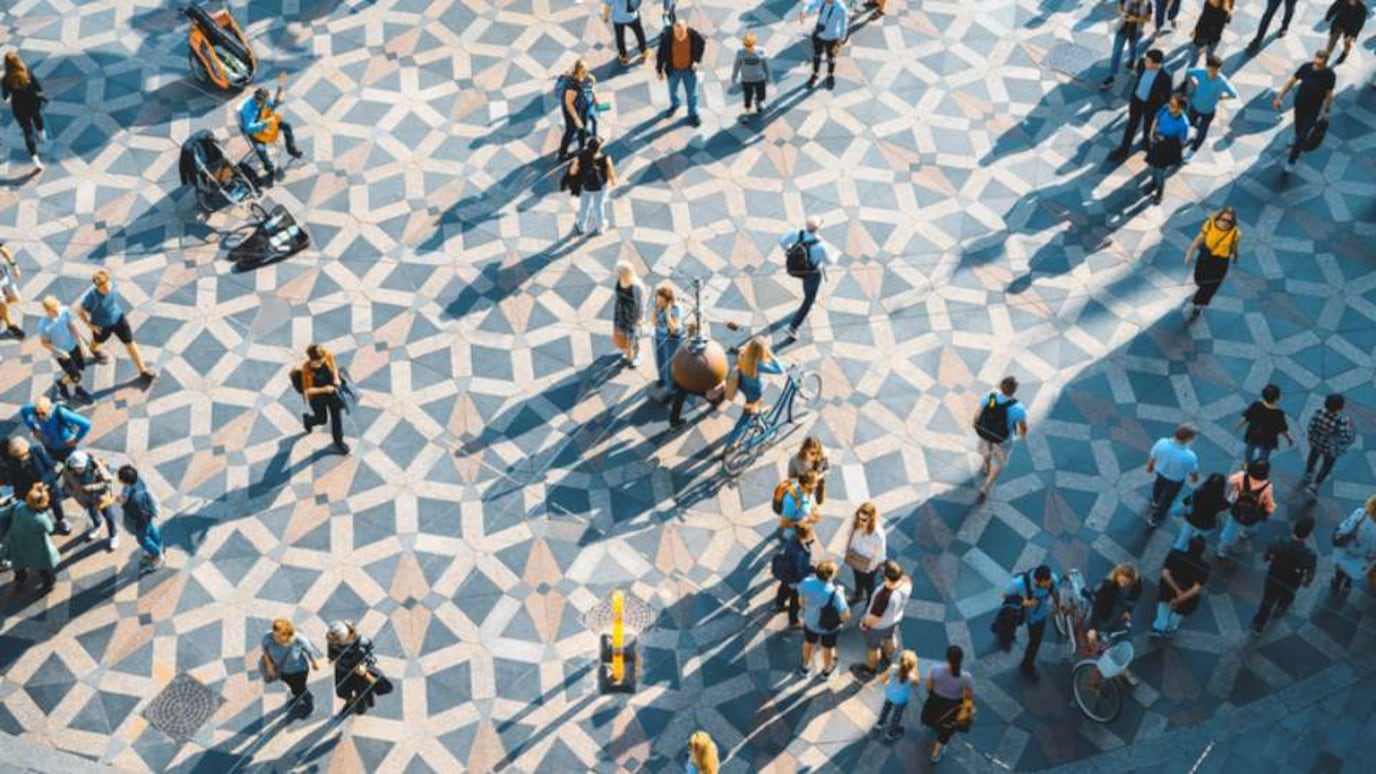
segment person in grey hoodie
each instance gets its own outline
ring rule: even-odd
[[[732,82],[741,81],[744,95],[744,111],[741,116],[741,120],[747,120],[751,114],[752,100],[756,107],[755,115],[761,114],[765,108],[766,85],[770,78],[768,57],[764,50],[757,47],[756,33],[748,32],[743,37],[743,46],[737,53],[732,73]]]

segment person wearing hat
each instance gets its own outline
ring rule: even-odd
[[[47,486],[36,482],[27,492],[23,502],[10,508],[8,524],[2,541],[14,572],[11,591],[16,594],[20,592],[30,570],[37,570],[41,578],[40,593],[45,594],[53,588],[60,555],[50,538],[56,529],[48,511],[52,498]]]
[[[329,626],[327,634],[327,658],[334,666],[334,680],[336,695],[346,703],[339,714],[344,715],[349,713],[364,714],[375,704],[373,685],[382,677],[376,670],[372,641],[358,633],[353,621],[334,621]]]
[[[112,509],[114,503],[113,486],[114,478],[105,464],[87,452],[78,450],[68,457],[62,473],[62,479],[65,490],[88,514],[91,525],[85,536],[85,540],[94,540],[99,531],[103,520],[108,530],[107,551],[114,551],[118,546],[117,526]]]
[[[267,89],[260,87],[255,90],[252,97],[244,102],[238,110],[240,129],[249,141],[264,167],[268,184],[283,177],[283,172],[273,165],[269,147],[280,133],[285,141],[288,154],[299,159],[303,154],[296,145],[293,130],[290,124],[281,118],[277,110],[283,104],[286,76],[284,71],[278,75],[278,89],[272,100]]]

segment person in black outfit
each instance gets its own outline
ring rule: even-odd
[[[1296,521],[1289,537],[1279,538],[1270,544],[1264,553],[1264,561],[1269,565],[1260,606],[1251,623],[1251,631],[1260,636],[1272,615],[1283,615],[1293,601],[1298,588],[1310,586],[1315,577],[1317,561],[1316,553],[1305,544],[1315,525],[1313,517],[1305,516]]]
[[[1142,126],[1142,142],[1149,147],[1156,116],[1171,96],[1173,75],[1163,67],[1164,55],[1159,49],[1151,49],[1137,65],[1131,93],[1128,120],[1120,145],[1109,157],[1114,160],[1123,160],[1129,155],[1138,126]]]
[[[1303,149],[1304,140],[1320,117],[1327,121],[1330,116],[1336,82],[1335,74],[1327,65],[1330,54],[1328,50],[1320,50],[1315,55],[1313,61],[1302,65],[1286,83],[1274,99],[1272,104],[1274,109],[1280,110],[1285,96],[1293,88],[1297,86],[1294,104],[1294,118],[1295,140],[1291,148],[1285,169],[1286,173],[1292,172]]]
[[[375,703],[373,687],[379,675],[376,671],[374,647],[370,639],[359,634],[353,621],[334,621],[330,625],[327,635],[327,658],[334,666],[334,680],[336,696],[345,702],[338,715],[346,715],[350,713],[365,714]]]
[[[41,444],[30,444],[26,438],[16,436],[9,439],[5,447],[6,455],[3,461],[3,478],[13,490],[16,497],[23,498],[37,482],[44,484],[51,496],[50,508],[55,518],[56,533],[64,536],[72,533],[62,506],[62,492],[55,463],[51,456]]]
[[[308,359],[302,368],[302,381],[303,393],[310,405],[311,413],[301,415],[307,434],[316,426],[325,424],[328,418],[335,447],[341,454],[349,454],[350,448],[343,439],[342,424],[342,413],[344,405],[339,393],[343,383],[333,356],[322,345],[312,344],[306,348]]]
[[[795,628],[800,626],[800,604],[797,584],[813,573],[812,552],[815,541],[812,528],[809,524],[800,524],[795,528],[793,538],[785,540],[781,550],[784,557],[783,576],[777,579],[781,582],[777,590],[774,611],[781,612],[787,610],[789,626]]]
[[[1249,55],[1255,55],[1260,49],[1270,23],[1274,15],[1281,5],[1282,0],[1267,0],[1267,7],[1263,14],[1255,36],[1245,49]],[[1282,21],[1282,25],[1278,33],[1278,37],[1284,37],[1287,33],[1297,5],[1297,0],[1284,0],[1285,10]]]
[[[1333,63],[1334,66],[1341,65],[1347,58],[1365,23],[1368,11],[1366,5],[1360,0],[1335,0],[1324,16],[1325,21],[1331,21],[1329,39],[1327,47],[1330,52],[1335,50],[1339,41],[1343,42],[1343,51]]]
[[[12,113],[23,131],[26,147],[37,170],[42,171],[44,166],[38,154],[37,143],[38,139],[47,140],[47,135],[41,113],[41,105],[48,100],[43,94],[39,81],[28,69],[17,52],[11,51],[4,56],[4,74],[0,81],[0,95],[11,104]]]
[[[1116,566],[1095,590],[1093,594],[1090,621],[1090,627],[1103,632],[1111,632],[1130,628],[1133,612],[1141,596],[1143,587],[1138,571],[1132,563],[1123,563]]]

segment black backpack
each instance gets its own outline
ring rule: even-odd
[[[797,240],[788,247],[785,254],[786,264],[786,270],[789,275],[795,277],[805,277],[816,273],[816,266],[812,263],[810,246],[817,244],[816,240],[808,241],[804,231],[799,231]]]
[[[836,629],[841,626],[842,622],[841,611],[837,608],[835,589],[834,589],[820,612],[819,616],[818,623],[822,630],[828,632]]]
[[[997,399],[997,393],[991,391],[976,421],[975,430],[979,437],[992,443],[1003,443],[1009,436],[1011,431],[1008,420],[1008,414],[1009,408],[1018,402],[1015,398],[1001,403]]]
[[[1265,513],[1261,503],[1260,495],[1270,486],[1270,481],[1263,482],[1262,486],[1255,489],[1249,488],[1250,478],[1244,474],[1237,497],[1232,507],[1231,513],[1241,526],[1252,526],[1265,518]]]
[[[1008,650],[1016,636],[1016,630],[1026,619],[1024,599],[1031,600],[1031,581],[1028,573],[1024,572],[1022,576],[1024,583],[1024,595],[1009,594],[1004,596],[1002,603],[991,624],[991,630],[996,636],[1003,650]]]
[[[290,379],[292,387],[298,394],[304,395],[303,371],[301,367],[296,367],[290,370]]]

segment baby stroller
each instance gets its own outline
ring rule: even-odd
[[[249,85],[256,75],[257,63],[256,56],[247,38],[226,8],[210,13],[197,5],[192,4],[183,9],[191,24],[188,39],[189,49],[188,60],[193,75],[203,83],[225,91],[237,91]]]
[[[259,196],[259,183],[256,171],[248,163],[232,163],[210,131],[202,130],[190,136],[181,146],[180,163],[180,177],[183,185],[194,184],[198,207],[208,214],[232,205],[256,202]]]

